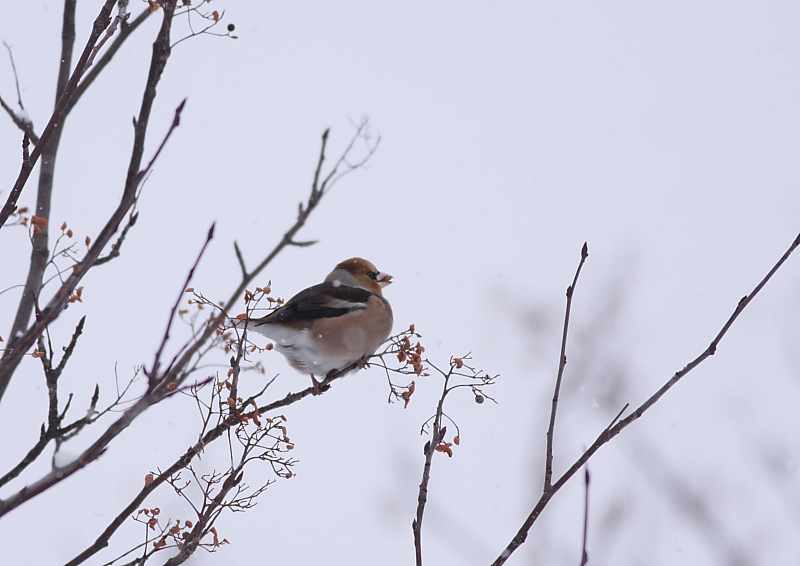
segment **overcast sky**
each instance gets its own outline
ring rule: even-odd
[[[422,2],[214,2],[239,39],[197,37],[176,46],[160,86],[146,153],[150,156],[182,98],[188,99],[182,122],[143,189],[139,219],[119,258],[86,278],[83,304],[73,306],[55,323],[57,337],[65,344],[78,317],[87,315],[86,333],[61,387],[86,400],[97,382],[109,400],[116,371],[123,380],[152,358],[173,301],[211,223],[217,234],[192,285],[212,298],[225,298],[237,282],[234,239],[253,266],[288,229],[313,177],[322,131],[331,128],[328,156],[337,157],[364,115],[381,142],[368,167],[341,180],[298,237],[320,243],[286,250],[262,276],[284,298],[319,281],[341,260],[359,254],[396,278],[385,294],[394,307],[396,332],[414,322],[433,361],[472,352],[475,364],[500,377],[490,394],[499,402],[476,405],[468,394],[453,397],[447,412],[460,426],[461,442],[453,458],[435,458],[424,532],[426,565],[488,565],[509,542],[538,496],[543,474],[544,437],[557,362],[564,298],[585,240],[591,252],[575,295],[570,349],[556,442],[556,473],[570,464],[626,403],[636,406],[706,347],[738,303],[766,273],[800,231],[800,6],[795,2]],[[792,564],[800,560],[800,345],[800,258],[794,257],[743,314],[714,356],[593,459],[589,551],[594,564]],[[199,552],[192,564],[412,564],[411,525],[423,460],[419,426],[433,412],[441,382],[434,376],[420,382],[410,407],[386,404],[387,381],[375,367],[347,377],[321,398],[308,398],[285,412],[298,463],[295,478],[273,484],[249,513],[222,516],[216,528],[233,543],[212,556]],[[166,403],[129,430],[101,461],[4,519],[0,542],[8,564],[61,564],[89,545],[150,471],[167,466],[193,439],[198,421],[193,403],[178,399]],[[95,236],[119,198],[158,14],[126,46],[68,119],[58,159],[52,225],[66,220],[79,237]],[[60,40],[59,2],[16,2],[4,8],[0,35],[13,49],[24,105],[40,132],[51,112]],[[578,564],[583,492],[577,481],[558,495],[509,564]],[[30,359],[22,364],[0,410],[3,471],[18,461],[37,438],[47,402],[41,369]],[[0,234],[0,289],[23,282],[29,250],[23,229],[6,229]],[[19,168],[20,131],[0,116],[0,195],[4,200]],[[280,373],[274,397],[308,386],[275,352],[262,354],[270,373]],[[191,518],[173,493],[163,489],[147,502],[174,517]],[[100,0],[79,1],[78,45],[85,41]],[[7,337],[19,291],[0,294],[0,336]],[[0,95],[16,101],[11,67],[1,53]],[[143,529],[133,524],[119,536],[135,544]],[[29,184],[19,204],[34,206],[35,185]],[[13,487],[14,491],[47,470],[40,466]],[[175,37],[188,31],[180,20]]]

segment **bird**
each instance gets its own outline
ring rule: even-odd
[[[384,298],[382,290],[392,282],[392,276],[377,269],[371,262],[359,257],[354,257],[338,263],[322,282],[299,292],[277,309],[264,317],[248,320],[248,328],[274,341],[276,350],[283,354],[292,367],[311,376],[314,393],[320,394],[318,377],[324,378],[334,375],[358,362],[366,363],[366,359],[373,354],[388,337],[393,326],[393,313],[389,302]]]

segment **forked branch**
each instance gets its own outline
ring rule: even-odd
[[[638,419],[684,377],[708,358],[716,353],[717,347],[742,312],[762,290],[800,244],[800,233],[780,258],[749,294],[740,299],[733,312],[705,350],[673,375],[667,382],[630,414],[620,420],[615,419],[608,427],[601,432],[592,444],[549,488],[545,487],[539,499],[511,541],[492,564],[492,566],[501,566],[524,543],[531,528],[551,499],[588,461],[598,450]]]
[[[116,0],[106,0],[94,22],[91,33],[77,64],[62,93],[52,115],[33,150],[27,163],[24,163],[4,206],[0,211],[0,229],[16,208],[17,201],[33,169],[54,131],[61,123],[70,100],[74,94],[79,82],[85,71],[86,65],[99,38],[109,25],[111,21],[110,15]]]

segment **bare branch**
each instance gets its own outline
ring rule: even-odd
[[[74,106],[103,70],[110,62],[129,36],[140,27],[152,12],[146,8],[130,23],[126,20],[121,21],[119,32],[100,58],[89,68],[75,90],[74,94],[68,102],[65,114],[69,114]]]
[[[781,257],[751,292],[740,300],[730,316],[705,350],[673,375],[667,382],[628,416],[604,429],[589,448],[585,451],[549,489],[544,489],[540,498],[512,540],[491,565],[500,566],[525,542],[530,529],[550,500],[598,450],[639,418],[686,375],[715,353],[719,344],[738,317],[800,245],[800,233]]]
[[[130,12],[126,12],[127,1],[118,3],[118,13],[107,28],[106,32],[93,48],[89,57],[85,64],[84,73],[93,65],[96,55],[113,35],[115,34],[120,23],[126,23],[130,16]]]
[[[199,264],[211,240],[213,239],[215,224],[212,224],[207,234],[206,238],[194,263],[190,269],[185,282],[181,289],[168,317],[167,327],[162,337],[161,343],[155,356],[151,370],[144,370],[150,381],[150,387],[153,388],[159,385],[158,375],[160,362],[162,355],[170,337],[170,330],[174,321],[179,305],[183,298],[185,291],[188,287]]]
[[[566,347],[573,294],[582,268],[588,256],[588,246],[585,242],[581,251],[581,258],[571,285],[567,288],[566,295],[567,299],[566,304],[561,346],[558,369],[552,403],[548,430],[546,436],[546,458],[544,484],[544,490],[551,489],[553,453],[553,440],[556,416],[560,391],[564,370],[567,362],[566,351]]]
[[[132,209],[128,217],[128,221],[123,228],[120,235],[112,246],[110,252],[105,256],[99,257],[95,263],[95,266],[99,266],[109,262],[114,259],[120,256],[122,246],[130,229],[133,227],[138,219],[138,212],[136,212],[136,204],[138,201],[138,195],[132,204]]]
[[[232,294],[226,304],[233,304],[242,294],[255,277],[259,275],[283,249],[289,246],[298,245],[293,238],[303,228],[308,218],[317,206],[329,187],[323,182],[322,186],[319,185],[319,180],[325,159],[325,153],[330,129],[326,129],[323,133],[321,139],[320,155],[317,163],[311,189],[306,202],[299,204],[297,218],[295,222],[284,234],[281,240],[265,258],[250,272],[244,275],[241,282]],[[364,136],[369,123],[365,120],[357,129],[348,145],[337,163],[341,163],[347,156],[352,149],[356,140]],[[361,161],[364,162],[375,152],[373,147],[366,158]],[[208,335],[203,337],[203,342],[214,329],[208,329]],[[307,243],[299,243],[301,244],[310,245]],[[240,267],[244,264],[242,260]]]
[[[79,322],[67,347],[65,348],[63,357],[54,371],[56,376],[59,377],[63,371],[73,352],[78,339],[82,333],[86,318],[84,315]]]
[[[31,155],[30,164],[23,163],[21,170],[5,204],[0,212],[0,228],[4,225],[11,213],[15,210],[17,201],[27,181],[34,166],[53,137],[58,138],[63,122],[65,111],[69,100],[73,95],[79,81],[84,71],[85,65],[97,40],[110,23],[110,14],[116,0],[106,0],[96,18],[88,41],[71,77],[62,83],[61,77],[65,77],[71,64],[72,42],[74,38],[74,18],[75,0],[66,0],[64,23],[61,72],[57,90],[58,101],[51,117]]]
[[[187,466],[213,442],[222,436],[232,428],[241,423],[243,417],[242,413],[232,412],[212,428],[206,431],[196,444],[191,447],[167,468],[147,482],[127,506],[118,513],[92,545],[87,548],[64,566],[76,566],[84,562],[108,545],[111,538],[124,522],[141,507],[145,500],[159,487],[175,474]],[[316,394],[312,386],[298,392],[288,394],[283,398],[257,408],[258,414],[265,414],[290,405],[306,397]],[[337,374],[328,377],[320,383],[320,389],[322,393],[330,389],[331,382],[342,377],[360,366],[356,363]],[[243,406],[250,405],[259,394],[244,401]],[[3,509],[0,505],[0,516]],[[265,392],[266,386],[261,392]]]

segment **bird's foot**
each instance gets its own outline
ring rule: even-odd
[[[323,392],[322,391],[320,387],[320,383],[315,377],[313,374],[311,374],[312,386],[313,391],[312,392],[313,395],[319,395]]]

